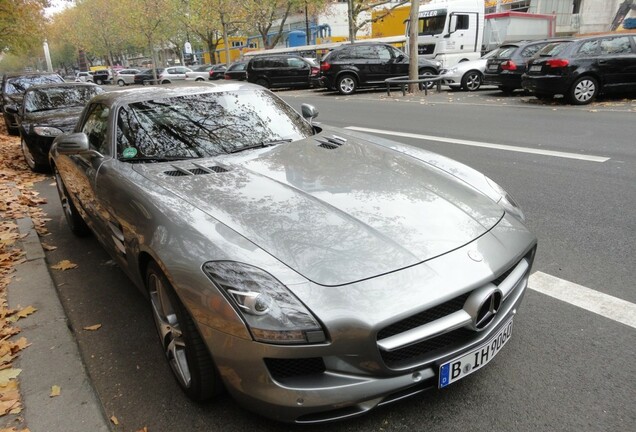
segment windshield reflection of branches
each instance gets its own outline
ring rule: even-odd
[[[173,157],[203,157],[221,154],[263,142],[285,139],[297,140],[312,135],[312,129],[299,115],[283,102],[267,92],[250,90],[244,91],[189,95],[134,103],[120,110],[118,121],[118,151],[120,155],[126,147],[136,147],[138,156]]]
[[[58,87],[33,90],[27,93],[24,103],[24,108],[26,112],[33,112],[80,106],[85,106],[88,101],[94,96],[100,93],[104,93],[102,89],[96,86],[89,86],[85,87]]]

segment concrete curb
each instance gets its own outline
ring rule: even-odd
[[[45,261],[45,255],[31,218],[17,219],[23,249],[26,253],[26,262],[17,266],[15,276],[8,288],[8,303],[12,307],[33,305],[38,311],[19,322],[21,329],[20,336],[24,336],[31,345],[21,353],[14,366],[22,369],[19,379],[23,405],[22,415],[28,428],[33,432],[85,432],[89,431],[108,432],[111,428],[100,402],[88,376],[75,339],[67,325],[67,318]],[[49,397],[53,384],[61,387],[61,396]]]

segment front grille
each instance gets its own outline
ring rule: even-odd
[[[264,361],[272,377],[276,380],[283,380],[287,378],[292,378],[310,375],[322,374],[326,369],[323,359],[319,356],[314,358],[290,359],[285,359],[265,358]]]
[[[380,348],[380,354],[387,367],[399,369],[422,364],[440,357],[449,352],[478,340],[483,334],[466,327],[462,327],[432,337],[428,339],[410,344],[405,344],[391,351],[386,351]],[[381,341],[392,336],[398,335],[440,319],[463,309],[465,303],[473,292],[468,292],[436,306],[389,325],[378,332],[377,340]],[[528,264],[532,264],[534,249],[521,260],[512,265],[489,283],[498,286],[513,273],[524,259]],[[521,277],[512,281],[514,288],[503,301],[501,308],[505,308],[508,300],[517,296],[512,295],[518,287],[524,276],[529,271],[529,267]]]
[[[429,55],[434,53],[435,49],[435,44],[428,44],[424,45],[419,45],[418,48],[418,54]]]

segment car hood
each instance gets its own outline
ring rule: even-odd
[[[78,107],[73,107],[29,113],[27,113],[24,119],[24,123],[35,125],[38,125],[55,127],[65,132],[69,132],[73,130],[84,107],[80,106]]]
[[[197,165],[223,172],[206,172],[189,161],[167,164],[134,165],[136,171],[220,221],[311,281],[323,285],[341,285],[387,273],[420,263],[458,248],[483,235],[501,219],[504,211],[490,199],[456,178],[419,160],[373,143],[372,138],[363,139],[338,131],[346,143],[323,134],[300,141],[213,158],[195,160]],[[191,170],[195,175],[183,174],[182,169]]]

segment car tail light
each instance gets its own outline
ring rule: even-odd
[[[327,62],[322,62],[320,66],[320,70],[323,72],[330,70],[331,66],[331,64]]]
[[[569,61],[565,59],[551,59],[546,62],[546,63],[549,67],[554,68],[561,68],[566,67],[569,65]]]
[[[310,76],[317,76],[320,72],[320,68],[316,67],[311,67]]]
[[[514,61],[510,60],[506,61],[501,64],[501,68],[502,70],[515,71],[517,68],[517,66]]]

